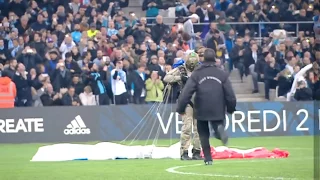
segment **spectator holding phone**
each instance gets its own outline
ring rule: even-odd
[[[116,105],[120,104],[123,105],[128,103],[128,96],[126,86],[127,80],[126,73],[127,72],[123,71],[123,61],[121,60],[116,62],[116,68],[111,71],[111,75],[112,79],[111,81],[112,91],[114,96],[114,100]]]
[[[162,81],[161,82],[161,77],[159,76],[157,71],[152,71],[150,78],[148,79],[147,80],[145,84],[146,84],[146,87],[147,93],[145,101],[148,103],[162,102],[163,100],[163,93],[164,85]]]

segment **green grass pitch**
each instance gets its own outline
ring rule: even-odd
[[[83,161],[53,162],[29,162],[39,147],[45,144],[0,144],[0,180],[177,180],[181,179],[186,180],[203,180],[212,179],[216,180],[239,179],[247,180],[250,179],[295,179],[302,180],[313,179],[314,165],[314,148],[313,143],[314,141],[312,136],[305,136],[303,137],[270,137],[248,138],[236,138],[230,139],[229,143],[231,147],[264,147],[271,149],[278,147],[290,151],[290,156],[286,159],[256,159],[252,160],[248,159],[236,160],[215,160],[213,166],[204,166],[202,161],[184,161],[168,159],[162,159],[154,160],[150,159],[132,160]],[[168,140],[159,140],[157,145],[168,145],[175,142]],[[220,142],[213,140],[212,145],[220,146]],[[137,144],[144,144],[144,142],[137,142]],[[175,170],[176,166],[181,166]]]

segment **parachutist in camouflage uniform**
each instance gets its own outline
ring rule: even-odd
[[[197,129],[197,122],[194,118],[193,112],[193,108],[194,96],[193,96],[192,100],[186,108],[186,115],[182,117],[183,124],[182,127],[180,141],[181,145],[180,152],[181,156],[181,160],[201,160],[204,158],[201,158],[200,153],[201,148],[199,136]],[[193,70],[198,66],[199,62],[199,57],[197,53],[192,52],[184,58],[185,60],[184,64],[182,64],[169,72],[167,74],[164,78],[164,81],[168,83],[173,83],[178,82],[181,87],[181,91],[187,80],[190,76]],[[192,124],[193,126],[194,135],[193,138],[193,147],[192,152],[193,154],[191,159],[188,155],[188,150],[191,143],[192,129]]]

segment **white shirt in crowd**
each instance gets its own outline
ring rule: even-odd
[[[257,52],[252,52],[252,58],[254,59],[255,63],[257,62],[258,58]]]
[[[97,105],[95,97],[92,92],[90,93],[89,93],[84,92],[80,94],[79,97],[83,106],[93,106]]]
[[[111,72],[111,81],[112,91],[114,95],[120,95],[126,92],[127,91],[125,86],[126,80],[126,73],[123,71],[120,72],[124,73],[124,78],[123,80],[121,79],[119,73],[116,80],[113,79],[113,75],[115,74],[116,69],[113,69]]]
[[[145,97],[146,95],[146,90],[143,88],[142,90],[141,97]],[[139,74],[143,81],[145,81],[145,77],[143,73],[141,73]]]
[[[64,42],[62,43],[59,49],[62,54],[62,58],[65,59],[65,55],[67,52],[71,52],[72,48],[77,45],[72,41],[71,45],[70,43],[69,45]]]
[[[204,9],[201,8],[202,11],[205,16],[204,20],[207,21],[209,21],[208,10]]]

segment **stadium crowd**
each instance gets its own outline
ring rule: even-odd
[[[312,21],[314,16],[319,16],[320,5],[319,0],[310,1],[304,0],[220,0],[215,2],[204,0],[193,1],[189,0],[182,0],[175,2],[156,0],[143,0],[142,8],[146,13],[146,17],[136,17],[135,13],[124,14],[123,9],[128,6],[129,0],[14,0],[6,1],[0,0],[1,15],[0,20],[0,87],[8,87],[11,81],[15,84],[11,90],[14,97],[14,105],[18,107],[27,106],[55,106],[62,105],[69,106],[121,104],[135,103],[140,104],[158,102],[162,102],[165,96],[163,92],[165,85],[162,80],[166,73],[172,69],[173,64],[183,58],[185,51],[194,50],[202,57],[205,48],[215,49],[217,58],[216,64],[228,71],[232,71],[233,66],[239,70],[241,78],[248,75],[252,76],[254,88],[252,93],[258,93],[258,82],[265,82],[265,98],[269,99],[269,90],[278,86],[278,96],[285,96],[291,89],[295,74],[308,64],[313,64],[312,69],[307,71],[305,78],[300,79],[294,96],[294,100],[311,100],[319,97],[319,78],[320,50],[315,42],[315,35],[312,24],[303,24],[299,26],[299,32],[296,34],[297,24],[280,23],[267,25],[246,24],[246,22]],[[159,13],[159,9],[167,9],[175,5],[176,25],[170,26],[163,23],[163,18]],[[176,100],[180,90],[178,85],[173,84],[172,89],[168,102],[173,104]],[[10,95],[1,93],[2,98],[10,101]],[[225,22],[239,22],[242,24],[232,25]],[[292,39],[289,32],[293,32],[292,36],[298,37]],[[259,34],[264,38],[257,41]]]

